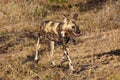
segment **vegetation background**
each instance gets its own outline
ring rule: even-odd
[[[0,0],[0,80],[120,80],[120,0]],[[39,30],[39,26],[42,21],[47,19],[54,20],[62,21],[63,20],[63,16],[61,15],[65,14],[71,18],[74,13],[78,13],[79,14],[78,18],[76,22],[79,26],[82,32],[81,36],[77,38],[78,42],[78,44],[74,46],[71,42],[69,45],[70,49],[70,55],[73,61],[76,71],[75,73],[72,73],[69,69],[67,62],[65,63],[60,67],[61,66],[56,66],[54,67],[50,66],[49,52],[49,48],[46,47],[48,45],[44,44],[45,48],[44,47],[43,52],[37,65],[32,58],[34,58],[37,35],[37,34]],[[56,47],[55,58],[57,65],[59,65],[59,61],[62,55],[61,47],[57,46]]]

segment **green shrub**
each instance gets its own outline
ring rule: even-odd
[[[64,6],[67,1],[68,0],[47,0],[48,2],[48,4],[57,3],[60,7],[64,7]]]
[[[42,6],[38,6],[35,10],[34,12],[34,16],[41,16],[42,14],[43,7]]]

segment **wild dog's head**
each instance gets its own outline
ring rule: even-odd
[[[75,36],[79,36],[81,31],[80,31],[79,27],[75,22],[76,18],[77,20],[78,14],[74,14],[72,19],[67,18],[64,14],[64,23],[63,30],[67,32],[69,32],[69,34],[71,34]]]

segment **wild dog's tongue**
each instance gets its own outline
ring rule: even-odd
[[[73,33],[75,37],[77,37],[81,34],[78,34],[74,32]]]

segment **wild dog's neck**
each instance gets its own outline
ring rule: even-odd
[[[72,30],[71,27],[73,25],[66,23],[64,23],[62,27],[62,30],[65,31],[71,31]]]
[[[59,34],[61,34],[61,32],[65,32],[69,30],[68,24],[63,22],[60,22],[58,26],[58,30],[57,28]]]
[[[57,29],[58,31],[59,32],[63,30],[63,27],[64,23],[62,22],[61,21],[58,25]]]
[[[63,23],[62,29],[63,31],[67,30],[67,23]]]

